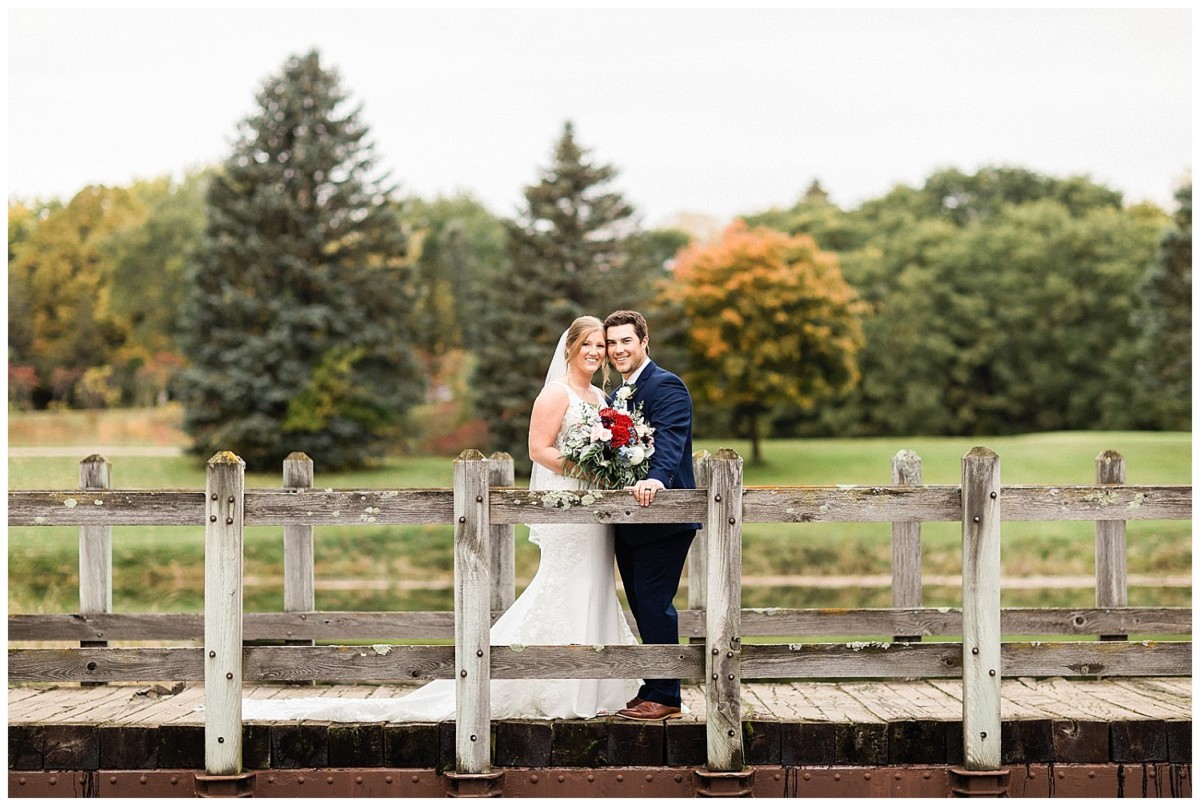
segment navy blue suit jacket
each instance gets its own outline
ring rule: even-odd
[[[635,383],[634,393],[629,402],[629,409],[634,410],[640,402],[646,420],[654,429],[654,453],[650,458],[648,477],[661,481],[666,489],[695,489],[695,481],[692,460],[692,402],[686,386],[678,376],[657,366],[653,361],[648,361]],[[700,529],[699,523],[644,523],[616,525],[617,539],[631,543],[647,543],[682,531]]]

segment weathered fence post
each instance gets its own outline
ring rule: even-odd
[[[82,615],[112,613],[112,528],[107,526],[84,525],[80,527],[79,540],[79,583],[80,611]],[[111,463],[98,454],[93,454],[80,462],[79,470],[80,486],[81,491],[111,489]],[[103,640],[79,642],[81,647],[104,647],[109,643]],[[100,683],[84,681],[81,686],[104,685]]]
[[[314,549],[314,528],[310,525],[290,525],[284,525],[284,612],[309,612],[315,610]],[[283,488],[310,490],[314,482],[314,461],[303,452],[292,452],[283,462]],[[286,640],[287,645],[313,646],[312,639]]]
[[[922,604],[921,548],[921,523],[917,521],[892,523],[892,595],[894,608],[919,608]],[[892,459],[892,484],[900,486],[920,486],[922,482],[921,458],[914,452],[902,449]],[[923,637],[919,635],[895,635],[894,642],[919,642]]]
[[[696,611],[706,610],[707,594],[707,529],[701,529],[697,533],[688,554],[688,609]],[[706,451],[702,450],[693,453],[693,469],[697,489],[709,487],[711,476],[710,469],[711,455]],[[704,636],[691,635],[688,643],[705,643]]]
[[[491,794],[499,790],[502,773],[490,773],[490,643],[491,561],[489,503],[489,461],[477,450],[465,450],[454,462],[454,578],[456,701],[455,772],[446,774],[451,794],[470,796]]]
[[[199,792],[215,795],[236,792],[252,779],[253,773],[242,774],[243,570],[245,463],[231,451],[221,451],[208,460],[206,478],[204,659],[205,711],[205,775],[196,777]]]
[[[986,448],[976,447],[963,457],[962,466],[963,640],[962,644],[964,769],[952,770],[953,790],[959,794],[983,794],[1007,788],[1007,774],[1000,770],[1001,754],[1000,688],[1001,682],[1000,585],[1000,464],[998,455]]]
[[[697,787],[701,795],[750,794],[753,770],[745,771],[740,704],[741,676],[740,672],[741,552],[743,475],[742,459],[732,450],[722,448],[710,460],[710,478],[708,488],[707,546],[708,550],[706,629],[706,697],[707,759],[706,770],[697,772]]]
[[[1096,606],[1102,608],[1127,606],[1127,572],[1126,521],[1105,521],[1095,521],[1095,548]],[[1126,484],[1126,467],[1124,458],[1116,451],[1105,451],[1096,457],[1096,484]],[[1101,634],[1098,638],[1102,641],[1128,640],[1125,634]]]
[[[515,599],[515,524],[491,524],[491,549],[492,579],[490,607],[492,611],[505,611],[510,607]],[[489,459],[489,487],[512,487],[515,483],[515,472],[512,457],[505,452],[494,452]]]

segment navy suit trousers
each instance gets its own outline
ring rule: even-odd
[[[678,615],[672,601],[678,590],[684,563],[697,530],[687,529],[650,542],[631,544],[622,540],[619,531],[616,539],[615,554],[623,585],[643,643],[677,645],[679,641]],[[637,695],[644,699],[670,706],[678,707],[681,703],[681,688],[679,679],[647,679]]]

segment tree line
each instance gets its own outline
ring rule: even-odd
[[[140,180],[127,187],[87,187],[68,201],[9,201],[9,407],[14,408],[145,406],[179,399],[198,455],[231,448],[254,466],[268,467],[293,450],[305,450],[330,468],[355,465],[413,438],[417,404],[443,405],[487,427],[476,447],[509,451],[523,466],[529,412],[558,333],[576,316],[636,307],[651,320],[651,356],[684,376],[693,392],[699,434],[749,437],[755,449],[764,436],[930,434],[977,435],[1065,429],[1190,429],[1191,183],[1179,188],[1173,216],[1151,204],[1125,205],[1119,193],[1083,177],[1056,178],[1013,167],[937,171],[919,187],[900,186],[850,209],[834,205],[816,181],[791,208],[748,212],[719,236],[704,242],[680,230],[646,229],[616,186],[617,170],[593,159],[568,121],[514,216],[500,218],[468,194],[430,200],[402,194],[378,166],[368,128],[338,75],[313,52],[292,57],[263,84],[226,160],[182,179]]]

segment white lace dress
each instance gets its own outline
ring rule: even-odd
[[[612,526],[596,525],[532,525],[529,538],[541,547],[540,565],[530,584],[490,629],[491,645],[632,645],[636,642],[624,618],[614,588],[614,536]],[[442,721],[454,719],[455,680],[435,680],[398,699],[297,698],[293,699],[243,699],[243,718],[248,720],[397,721]],[[491,684],[492,718],[527,719],[584,718],[623,708],[639,689],[639,680],[494,680]],[[583,400],[565,384],[571,401],[558,435],[559,445],[567,428],[583,419]],[[577,479],[541,473],[537,489],[579,489],[586,486]],[[603,404],[603,392],[592,386],[597,402]]]

